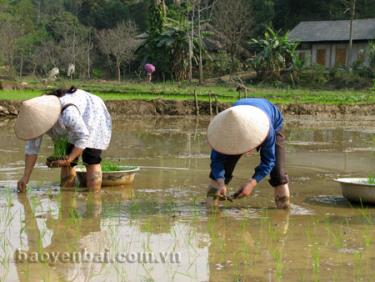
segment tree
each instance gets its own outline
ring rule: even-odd
[[[17,47],[17,42],[22,35],[22,30],[18,26],[14,18],[9,15],[3,15],[0,19],[0,56],[8,66],[10,71],[14,70],[14,63]]]
[[[31,58],[31,61],[33,65],[33,71],[34,75],[38,69],[42,74],[47,75],[50,70],[55,67],[59,66],[59,57],[58,44],[54,40],[50,39],[46,39],[45,41],[41,42],[41,44],[35,47],[34,51]]]
[[[348,65],[351,66],[352,64],[352,59],[353,39],[353,22],[355,18],[356,14],[356,0],[348,0],[343,2],[346,7],[345,13],[350,13],[350,21],[349,36],[349,40],[348,59]],[[350,71],[352,70],[350,67]]]
[[[89,51],[87,43],[90,33],[89,29],[81,24],[76,16],[69,12],[62,12],[62,13],[52,16],[46,24],[46,28],[50,38],[57,43],[55,47],[57,50],[58,68],[67,71],[68,64],[73,64],[76,68],[77,72],[81,74],[86,73],[86,64],[88,63],[87,56],[87,52]]]
[[[189,42],[188,35],[190,30],[185,26],[175,26],[171,25],[158,37],[155,39],[157,48],[163,52],[161,53],[167,54],[169,68],[173,78],[179,81],[187,78],[188,70],[189,46]]]
[[[96,29],[109,29],[113,28],[118,24],[125,20],[129,20],[131,16],[129,11],[129,7],[127,1],[119,0],[104,1],[102,0],[84,0],[80,6],[79,5],[78,16],[83,24],[87,26],[90,26]],[[77,10],[76,3],[75,5],[76,0],[71,0],[67,1],[73,3],[69,6],[72,11]]]
[[[275,11],[274,2],[273,0],[253,0],[252,3],[252,10],[255,11],[254,16],[254,21],[257,25],[254,25],[254,35],[258,36],[262,36],[268,27],[272,25],[272,21],[275,15]]]
[[[370,42],[369,49],[369,61],[370,67],[374,69],[375,71],[375,44],[373,41],[371,44]]]
[[[229,1],[225,0],[218,0],[214,8],[213,21],[216,31],[221,34],[222,43],[225,49],[229,54],[232,62],[231,73],[234,71],[235,60],[244,41],[250,36],[253,23],[253,13],[248,0],[233,0]]]
[[[146,37],[144,41],[140,46],[137,51],[138,57],[139,55],[141,65],[144,65],[146,63],[151,63],[156,66],[156,74],[165,77],[170,71],[167,66],[169,63],[169,59],[164,51],[159,49],[157,45],[158,44],[157,39],[163,33],[166,17],[164,13],[165,9],[160,1],[154,0],[150,1],[148,9],[148,24],[147,33]]]
[[[115,62],[117,73],[117,77],[119,82],[121,79],[121,65],[124,63],[129,63],[134,57],[134,53],[139,45],[139,41],[135,38],[137,34],[137,29],[134,23],[130,21],[126,23],[123,22],[117,25],[114,29],[110,29],[102,30],[97,33],[97,37],[100,50],[109,57],[112,57]]]

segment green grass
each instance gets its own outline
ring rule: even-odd
[[[238,94],[233,87],[229,87],[216,85],[210,86],[196,86],[187,84],[169,83],[157,83],[153,84],[135,83],[117,83],[113,82],[109,83],[85,82],[74,81],[71,83],[77,86],[99,96],[104,100],[150,100],[155,99],[178,100],[194,100],[194,89],[200,101],[209,101],[209,97],[208,93],[212,93],[216,94],[219,101],[231,103],[238,99]],[[291,89],[287,89],[251,87],[252,91],[247,94],[252,97],[264,97],[277,104],[316,104],[339,105],[370,104],[375,104],[375,91],[368,91],[364,90],[360,91],[350,90],[331,91],[325,90]],[[40,85],[35,85],[35,90],[0,90],[0,100],[23,100],[32,98],[40,95],[47,91]],[[52,87],[57,87],[60,85],[55,85]]]

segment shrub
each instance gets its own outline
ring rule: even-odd
[[[235,72],[241,71],[242,66],[240,60],[236,58],[235,57],[234,62],[232,62],[230,56],[224,51],[219,51],[218,53],[210,55],[211,59],[206,61],[205,68],[206,72],[213,76],[220,76],[225,75],[230,73],[231,69]]]
[[[365,70],[364,68],[360,70],[358,69],[351,72],[348,69],[344,68],[336,68],[332,70],[331,70],[329,74],[329,80],[327,84],[332,88],[337,89],[351,88],[355,89],[368,88],[371,86],[371,78],[370,80],[367,73],[367,77],[361,73]]]
[[[375,42],[371,42],[373,43],[370,43],[369,48],[369,61],[370,67],[375,68]]]
[[[103,78],[103,73],[102,69],[96,68],[95,67],[92,71],[92,78],[95,79],[99,79]]]
[[[301,71],[300,78],[300,84],[304,86],[307,86],[316,88],[320,88],[328,82],[327,74],[326,70],[323,66],[316,64],[310,66],[305,68]]]

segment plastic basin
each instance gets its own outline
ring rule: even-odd
[[[136,171],[137,173],[140,169],[140,168],[136,166],[123,166],[120,171],[108,171],[102,172],[102,186],[114,186],[127,185],[133,183],[135,177]],[[78,166],[79,167],[76,167],[77,176],[80,186],[86,187],[86,168],[83,166]]]
[[[343,196],[350,201],[355,202],[359,202],[366,203],[375,204],[375,184],[368,184],[368,178],[340,178],[334,180],[339,183],[340,183]]]

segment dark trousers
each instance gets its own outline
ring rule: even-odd
[[[102,160],[101,157],[101,155],[102,151],[98,149],[86,148],[83,151],[82,156],[82,160],[85,165],[89,165],[100,164]],[[69,143],[68,144],[66,151],[66,155],[70,154],[73,150],[74,149],[74,145]],[[71,164],[72,167],[76,166],[78,163],[78,159],[80,158],[76,158]]]
[[[271,186],[275,187],[283,184],[287,184],[289,181],[288,175],[285,171],[285,161],[286,157],[285,150],[285,136],[280,132],[278,132],[276,137],[275,152],[276,156],[276,160],[275,165],[270,174],[270,178],[269,182]],[[237,163],[242,155],[227,155],[224,162],[225,176],[225,183],[229,185],[229,183],[233,177],[233,172]],[[210,174],[210,178],[213,178],[211,172]]]

